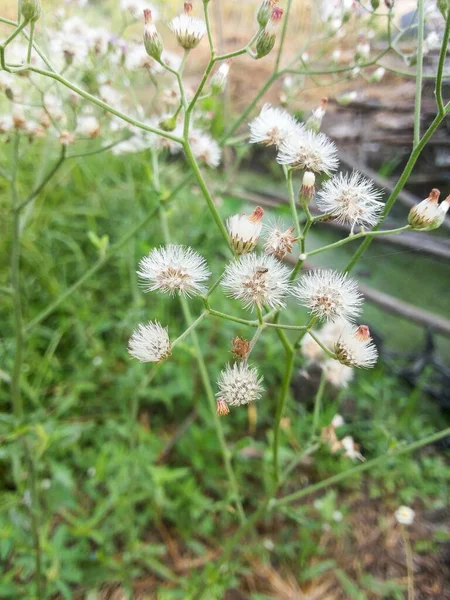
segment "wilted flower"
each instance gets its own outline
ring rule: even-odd
[[[404,525],[408,526],[413,524],[415,517],[415,511],[409,507],[402,505],[395,512],[395,517],[398,523]]]
[[[340,173],[324,183],[316,198],[317,207],[324,213],[330,213],[340,223],[349,223],[353,230],[356,225],[365,225],[372,226],[377,224],[383,205],[380,201],[381,194],[374,186],[373,182],[365,178],[357,172],[349,174]]]
[[[249,367],[246,362],[235,363],[232,367],[228,364],[225,369],[221,372],[218,381],[219,392],[216,394],[220,400],[230,406],[239,406],[248,404],[259,399],[263,391],[262,383],[263,378],[259,376],[256,368]]]
[[[261,207],[257,207],[251,215],[235,215],[229,218],[226,223],[230,238],[230,244],[235,253],[239,255],[245,254],[252,251],[257,244],[262,228],[262,218],[265,212]]]
[[[78,118],[76,131],[80,136],[93,138],[98,136],[100,132],[100,124],[96,117],[92,115],[85,115]]]
[[[243,338],[236,336],[232,341],[232,352],[234,356],[238,359],[242,360],[246,359],[250,351],[251,343]]]
[[[277,222],[268,229],[268,231],[264,246],[264,250],[266,254],[273,255],[280,260],[284,258],[286,254],[291,253],[293,245],[297,238],[294,235],[295,228],[291,227],[283,231],[284,228],[281,222]]]
[[[443,222],[450,206],[450,195],[445,200],[438,204],[440,193],[438,189],[432,189],[427,199],[423,200],[411,209],[408,218],[408,222],[413,229],[428,231],[438,228]]]
[[[229,410],[228,406],[224,400],[220,399],[218,399],[216,405],[216,410],[218,415],[220,416],[224,416],[228,415],[230,411]]]
[[[280,308],[285,306],[285,297],[290,289],[289,280],[290,270],[271,256],[252,253],[243,256],[226,266],[224,277],[221,284],[229,296],[242,301],[247,309],[257,306],[261,308],[266,305],[272,308]]]
[[[320,319],[325,319],[334,321],[340,318],[345,319],[353,319],[361,312],[362,297],[358,290],[357,283],[345,274],[330,270],[318,270],[307,273],[301,278],[298,285],[294,288],[293,293],[300,301],[301,304],[308,307],[313,315]]]
[[[153,58],[158,61],[161,59],[161,55],[163,50],[163,43],[162,39],[155,26],[152,20],[151,10],[145,8],[144,13],[145,24],[144,27],[144,44],[147,54]]]
[[[317,134],[310,130],[306,130],[297,128],[294,134],[284,139],[280,146],[279,153],[276,160],[281,164],[292,167],[329,175],[338,168],[338,164],[337,149],[334,143],[325,134],[321,133]]]
[[[210,274],[205,259],[191,248],[177,245],[169,245],[151,251],[148,256],[141,259],[137,273],[145,285],[145,291],[159,290],[164,293],[174,294],[177,292],[188,297],[204,293],[207,289],[203,283],[209,278]]]
[[[218,167],[221,160],[221,150],[217,142],[208,134],[194,129],[190,134],[189,139],[192,151],[196,158],[210,167]]]
[[[147,362],[158,363],[166,359],[171,353],[171,345],[167,329],[162,327],[160,323],[150,321],[147,325],[140,324],[132,335],[129,341],[128,350],[131,356],[142,362]]]
[[[272,108],[270,104],[265,104],[262,108],[260,115],[253,120],[249,125],[250,129],[250,143],[261,143],[267,146],[275,145],[278,146],[293,133],[294,133],[299,126],[296,120],[288,112],[283,109],[277,108]]]
[[[197,46],[207,31],[205,22],[201,18],[192,17],[190,14],[192,10],[192,4],[186,1],[184,5],[185,12],[182,14],[176,17],[169,23],[169,27],[174,33],[180,46],[187,50],[191,50]]]
[[[334,349],[337,359],[342,363],[350,367],[370,368],[375,365],[378,357],[378,352],[370,335],[369,327],[362,325],[357,327],[347,324],[343,329],[338,339],[335,344]]]

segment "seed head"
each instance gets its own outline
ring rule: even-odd
[[[145,257],[140,261],[137,273],[144,285],[145,291],[157,290],[163,293],[168,293],[172,295],[176,293],[190,297],[204,293],[206,289],[204,283],[210,275],[205,259],[192,249],[184,246],[170,245],[151,251],[149,255]]]
[[[249,309],[266,306],[273,308],[280,308],[285,306],[285,298],[290,290],[289,277],[291,271],[272,256],[252,253],[244,255],[226,267],[224,277],[221,284],[228,295],[243,302],[245,308]]]
[[[171,345],[167,329],[162,327],[160,323],[155,321],[154,323],[150,321],[147,325],[140,324],[129,339],[128,350],[131,356],[142,362],[146,362],[158,363],[166,359],[171,353]]]
[[[440,190],[432,189],[427,199],[422,201],[411,209],[408,218],[408,222],[413,229],[426,231],[438,228],[444,222],[446,213],[448,212],[450,205],[450,196],[449,196],[439,204],[438,202],[440,194]]]
[[[322,212],[331,214],[340,223],[349,223],[353,230],[356,225],[363,225],[372,226],[377,223],[384,204],[380,202],[381,194],[374,186],[373,182],[365,178],[357,172],[349,174],[340,173],[324,183],[316,199],[316,204]]]
[[[220,400],[229,406],[239,406],[248,404],[259,399],[263,390],[262,384],[263,378],[259,376],[256,368],[249,367],[246,362],[235,363],[232,367],[228,364],[221,373],[218,379],[218,384],[219,392],[216,394]]]
[[[270,104],[265,104],[262,108],[260,115],[253,120],[249,125],[250,129],[250,143],[260,143],[266,146],[274,145],[278,147],[285,140],[296,131],[299,125],[295,119],[288,112],[283,109],[277,108],[272,108]]]
[[[283,231],[283,227],[281,222],[277,222],[269,228],[264,246],[265,253],[269,255],[274,255],[277,259],[282,260],[287,254],[292,252],[293,243],[298,239],[293,235],[295,228],[291,227]]]
[[[335,344],[334,349],[337,358],[341,363],[350,367],[367,368],[371,368],[375,366],[378,356],[378,352],[371,338],[369,328],[364,325],[357,327],[350,325],[346,325],[343,329],[338,339]]]
[[[245,254],[252,251],[257,244],[262,228],[262,218],[265,212],[261,207],[257,207],[251,215],[234,215],[227,220],[227,228],[229,233],[231,246],[235,253],[239,255]]]
[[[322,320],[326,320],[335,321],[339,319],[353,319],[361,312],[362,297],[358,290],[357,283],[345,274],[330,270],[317,270],[305,274],[300,280],[298,285],[294,288],[293,293],[299,300],[301,304],[308,307],[313,315]]]

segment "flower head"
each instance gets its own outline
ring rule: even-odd
[[[157,60],[161,60],[161,55],[163,51],[163,44],[162,39],[155,26],[152,19],[151,9],[144,9],[144,18],[145,22],[144,29],[144,44],[146,51],[148,55]]]
[[[194,129],[190,134],[189,138],[193,154],[196,158],[210,167],[218,167],[221,160],[221,149],[215,140],[208,134]]]
[[[402,505],[395,512],[395,517],[398,523],[407,526],[411,525],[414,521],[415,515],[415,511],[409,507]]]
[[[265,212],[261,207],[257,207],[251,215],[235,215],[229,218],[226,223],[230,238],[231,247],[239,255],[245,254],[252,251],[257,244],[262,228],[262,218]]]
[[[218,381],[219,392],[216,394],[220,400],[230,406],[239,406],[248,404],[259,399],[263,390],[262,384],[263,378],[259,377],[257,369],[249,367],[246,362],[235,363],[232,367],[228,364],[220,374]]]
[[[362,297],[358,290],[356,282],[345,274],[330,270],[318,270],[307,273],[300,279],[299,283],[294,289],[293,293],[300,301],[300,303],[308,307],[313,315],[322,320],[326,319],[334,321],[340,318],[345,319],[353,319],[360,313],[362,301]]]
[[[191,50],[197,46],[207,31],[205,22],[202,19],[191,16],[192,7],[192,3],[185,2],[184,6],[185,10],[183,14],[176,16],[169,24],[170,28],[174,33],[180,46],[187,50]]]
[[[147,362],[158,363],[166,359],[171,353],[171,345],[167,329],[162,327],[160,323],[150,321],[147,325],[140,324],[129,339],[128,350],[131,356],[142,362]]]
[[[282,260],[287,254],[292,252],[293,243],[298,239],[294,235],[294,227],[290,227],[285,230],[281,222],[275,222],[268,230],[264,247],[265,254],[274,255],[277,259]]]
[[[345,436],[341,441],[341,446],[344,451],[343,455],[353,460],[357,459],[364,462],[365,460],[361,453],[359,451],[359,445],[355,443],[354,439],[350,436]]]
[[[284,139],[280,147],[277,160],[280,164],[301,169],[329,175],[338,168],[338,164],[337,149],[334,143],[325,134],[321,133],[317,134],[310,130],[297,128],[294,134]]]
[[[225,89],[227,84],[230,67],[231,63],[231,59],[229,59],[220,65],[220,66],[214,74],[211,79],[211,90],[213,94],[217,94],[222,93]]]
[[[357,327],[347,324],[342,331],[334,346],[334,350],[337,358],[341,363],[350,367],[371,368],[375,365],[378,357],[378,352],[370,335],[369,327],[362,325]]]
[[[290,289],[289,280],[290,270],[272,256],[251,253],[244,255],[226,267],[224,277],[221,284],[229,296],[243,301],[245,307],[249,309],[257,306],[261,308],[266,305],[272,308],[285,307],[285,297]]]
[[[295,132],[299,125],[295,119],[285,110],[278,108],[272,108],[270,104],[265,104],[262,109],[260,115],[250,122],[250,143],[261,143],[267,146],[275,145],[278,146],[286,139]]]
[[[328,97],[322,98],[318,107],[313,111],[311,115],[306,122],[305,125],[306,128],[318,133],[320,130],[323,118],[325,116],[328,103]]]
[[[177,293],[187,296],[199,295],[205,292],[207,287],[202,283],[209,278],[210,272],[203,257],[190,248],[176,245],[169,245],[151,251],[149,255],[140,260],[138,274],[145,286],[146,291],[158,290],[164,293],[173,294]]]
[[[354,376],[354,372],[352,368],[345,365],[334,359],[328,359],[323,363],[322,368],[326,381],[336,388],[346,388]]]
[[[269,54],[274,47],[278,30],[283,14],[283,10],[277,6],[273,6],[270,18],[265,27],[261,30],[256,39],[255,45],[256,51],[256,58],[259,59]]]
[[[357,224],[372,226],[376,224],[383,206],[380,201],[381,193],[375,189],[373,182],[365,178],[357,172],[349,174],[340,173],[324,183],[316,199],[316,204],[321,211],[333,215],[339,223],[349,223],[354,228]]]
[[[433,189],[427,198],[416,205],[411,209],[408,218],[408,222],[413,229],[428,231],[438,228],[443,222],[450,206],[450,196],[449,196],[439,204],[438,202],[440,194],[440,190]]]
[[[100,132],[100,126],[99,122],[95,116],[91,115],[86,115],[78,117],[77,128],[77,133],[82,136],[87,137],[93,138],[98,136]]]

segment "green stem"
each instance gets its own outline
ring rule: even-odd
[[[295,229],[297,238],[301,241],[303,238],[302,231],[300,225],[296,205],[296,201],[295,194],[293,186],[293,170],[289,168],[284,168],[287,183],[289,199],[289,203],[291,211],[292,218],[294,222]]]
[[[424,28],[425,15],[424,0],[418,0],[418,28],[417,33],[418,37],[417,56],[416,79],[415,107],[414,112],[414,125],[413,148],[418,146],[420,139],[421,111],[422,86],[423,66],[423,50]]]
[[[348,236],[348,237],[331,244],[322,247],[312,251],[308,253],[308,257],[319,254],[326,251],[337,248],[346,244],[353,241],[363,238],[372,238],[381,236],[398,234],[402,232],[407,231],[412,229],[410,225],[407,225],[402,227],[390,230],[376,231],[368,231],[362,232],[358,234]]]
[[[251,321],[243,319],[230,315],[214,310],[209,308],[208,310],[209,314],[215,317],[245,325],[251,327],[258,328],[260,325],[258,321]]]
[[[37,476],[36,469],[30,448],[25,439],[24,443],[28,466],[30,485],[30,490],[31,504],[29,508],[30,512],[31,525],[31,529],[33,541],[35,562],[35,572],[36,596],[37,600],[42,600],[44,596],[43,594],[42,575],[42,561],[41,557],[42,553],[41,547],[39,530],[40,512],[40,507],[37,482]]]
[[[201,323],[208,314],[208,311],[204,310],[196,320],[192,322],[190,326],[177,338],[171,343],[172,347],[174,347],[187,337],[191,332],[194,329]]]
[[[337,359],[335,353],[329,350],[320,340],[311,330],[308,330],[308,333],[324,352],[327,356],[333,359]]]
[[[275,484],[278,484],[279,480],[279,455],[280,433],[280,427],[281,421],[288,395],[293,372],[295,356],[294,352],[291,351],[286,353],[285,371],[276,410],[273,438],[273,471]]]
[[[27,58],[26,62],[31,64],[31,57],[33,45],[33,41],[36,22],[32,21],[30,25],[30,31],[28,43]]]
[[[326,379],[324,371],[322,371],[321,377],[318,389],[316,393],[314,404],[313,422],[312,429],[312,435],[314,436],[317,434],[319,427],[321,409],[322,401],[326,385]]]
[[[445,29],[439,59],[436,81],[435,90],[436,101],[438,109],[438,113],[441,115],[445,115],[445,110],[443,96],[443,85],[444,69],[447,53],[448,45],[450,37],[450,11],[449,9],[447,16]]]

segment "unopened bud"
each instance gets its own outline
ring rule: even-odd
[[[396,0],[384,0],[385,6],[390,10],[394,7],[395,1]]]
[[[378,8],[380,4],[380,0],[371,0],[371,6],[374,12],[375,11],[378,9]]]
[[[300,190],[299,199],[300,204],[304,207],[308,206],[315,194],[315,174],[309,170],[304,173],[303,179],[302,186]]]
[[[450,195],[444,201],[439,204],[438,202],[440,194],[440,190],[433,189],[427,199],[424,200],[412,208],[408,217],[408,223],[413,229],[426,231],[436,229],[441,226],[450,207]]]
[[[355,58],[356,62],[360,62],[368,59],[370,55],[370,50],[371,50],[369,41],[363,37],[361,36],[360,40],[356,46],[356,54]]]
[[[263,0],[263,1],[258,10],[257,15],[257,22],[261,28],[265,28],[269,21],[272,15],[273,8],[278,2],[278,0]]]
[[[231,60],[228,60],[220,66],[211,79],[211,94],[216,95],[222,93],[225,89],[227,84],[228,76],[230,68]]]
[[[249,341],[237,336],[237,337],[233,338],[232,343],[232,352],[234,356],[238,359],[242,360],[246,359],[250,351],[250,347],[251,345]]]
[[[384,76],[386,72],[384,68],[382,67],[378,67],[370,76],[370,82],[375,83],[379,82]]]
[[[259,59],[269,55],[275,44],[278,27],[283,15],[283,9],[274,6],[271,17],[266,27],[259,34],[256,41],[256,58]]]
[[[450,0],[438,0],[437,2],[437,6],[441,13],[445,20],[449,17],[448,16],[450,8]]]
[[[163,49],[163,42],[161,37],[152,21],[151,10],[145,8],[144,13],[145,24],[144,27],[144,44],[147,54],[156,60],[160,60]]]
[[[36,21],[40,17],[41,11],[41,0],[19,0],[19,12],[23,17],[26,22],[32,21]]]
[[[176,118],[175,116],[173,117],[169,117],[159,122],[159,126],[163,131],[170,132],[175,130],[176,126]]]
[[[216,406],[217,414],[220,416],[224,416],[228,415],[230,411],[229,410],[227,403],[223,400],[218,398]]]
[[[319,107],[313,111],[312,115],[309,117],[305,124],[306,128],[318,133],[320,130],[323,118],[326,112],[326,108],[328,103],[328,98],[324,97],[321,101]]]

